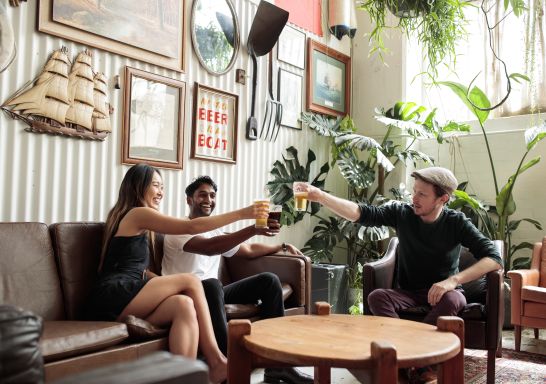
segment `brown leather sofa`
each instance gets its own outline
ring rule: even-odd
[[[487,384],[495,383],[495,357],[501,357],[502,328],[504,317],[504,291],[503,286],[504,282],[502,269],[487,273],[485,277],[463,285],[468,304],[457,315],[464,320],[465,328],[465,348],[488,350],[487,369]],[[371,314],[367,301],[367,296],[376,288],[392,288],[397,286],[395,270],[396,270],[398,238],[394,237],[390,241],[388,248],[383,258],[377,261],[364,264],[363,269],[363,282],[364,314]],[[422,321],[430,308],[423,306],[406,309],[398,312],[400,318],[415,321]],[[460,253],[459,269],[463,270],[477,261],[468,250],[464,249]],[[502,257],[504,253],[504,247],[501,241],[496,240],[494,243]]]
[[[168,346],[166,337],[159,337],[149,340],[135,339],[133,334],[129,334],[126,323],[82,321],[86,298],[96,276],[103,233],[103,223],[86,222],[59,223],[48,226],[42,223],[27,222],[23,223],[0,223],[0,303],[13,305],[29,310],[43,318],[45,327],[39,344],[44,360],[46,381],[52,381],[71,374],[114,363],[134,360],[157,350],[167,350]],[[310,260],[305,257],[290,257],[279,254],[252,260],[239,260],[225,264],[224,279],[237,279],[249,274],[267,270],[278,274],[285,289],[287,314],[309,312],[310,289]],[[230,309],[230,317],[259,317],[259,308],[235,308]],[[156,255],[162,255],[162,236],[156,236]],[[160,260],[161,256],[154,256],[153,260]]]

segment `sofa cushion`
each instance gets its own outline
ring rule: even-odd
[[[121,323],[113,322],[73,321],[45,321],[44,326],[43,335],[40,341],[40,347],[45,362],[53,361],[68,357],[80,355],[103,349],[119,343],[128,338],[128,333],[126,325]]]
[[[66,311],[67,320],[83,320],[85,301],[97,277],[97,272],[100,256],[104,223],[94,222],[69,222],[53,224],[49,227],[57,260]]]
[[[46,224],[33,222],[24,223],[0,223],[0,303],[18,306],[30,311],[46,320],[63,320],[65,316],[62,294],[52,245]]]
[[[521,295],[521,299],[524,301],[528,301],[540,303],[545,303],[546,305],[546,288],[539,287],[533,286],[526,286],[522,287]]]

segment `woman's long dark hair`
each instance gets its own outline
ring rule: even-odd
[[[102,267],[106,251],[112,238],[117,231],[120,223],[124,216],[132,209],[136,207],[141,207],[145,206],[145,195],[152,182],[154,173],[161,175],[158,169],[146,164],[141,163],[133,166],[128,170],[123,179],[119,189],[118,200],[108,214],[105,226],[99,270],[100,271]],[[153,247],[153,241],[149,243]]]

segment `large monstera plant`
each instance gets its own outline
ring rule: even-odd
[[[418,162],[432,163],[433,159],[425,153],[413,149],[414,142],[420,138],[435,139],[442,143],[446,138],[446,134],[451,131],[469,131],[468,125],[451,122],[440,124],[435,118],[435,112],[410,102],[399,102],[387,110],[376,109],[376,119],[385,125],[385,132],[381,141],[357,133],[353,120],[348,116],[336,120],[312,113],[303,113],[302,118],[303,123],[319,135],[329,140],[331,153],[330,167],[337,166],[348,187],[349,198],[354,201],[369,204],[380,205],[390,200],[404,198],[404,192],[397,188],[385,192],[385,182],[398,165],[412,163],[415,167]],[[307,213],[319,219],[318,224],[314,227],[312,236],[301,250],[318,262],[323,261],[332,262],[335,248],[339,246],[347,249],[351,283],[357,287],[361,280],[358,274],[359,268],[364,262],[380,258],[382,252],[380,241],[391,236],[387,227],[366,227],[335,216],[325,215],[318,205],[311,204],[311,208]],[[302,174],[307,168],[283,157],[285,164],[276,161],[271,172],[273,180],[267,185],[274,196],[273,200],[292,210],[292,193],[289,182],[301,179]],[[322,166],[320,174],[313,178],[305,179],[320,187],[319,182],[324,186],[324,180],[329,169],[327,162]],[[401,132],[410,139],[402,144],[395,142],[394,136],[400,136]],[[288,213],[287,218],[297,220],[301,214]],[[294,148],[289,148],[292,154],[296,153]]]

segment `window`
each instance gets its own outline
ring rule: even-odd
[[[528,6],[529,11],[518,17],[512,14],[500,21],[505,15],[503,2],[499,1],[489,2],[488,20],[491,26],[498,24],[492,33],[492,43],[496,53],[506,64],[507,74],[518,73],[528,76],[531,81],[511,82],[512,88],[506,103],[492,112],[490,117],[501,117],[541,112],[546,110],[545,34],[546,30],[545,12],[546,2],[539,0],[529,0]],[[495,59],[490,47],[489,36],[484,15],[479,6],[467,8],[468,23],[468,39],[460,43],[457,49],[457,59],[455,69],[439,68],[438,81],[449,80],[459,82],[467,87],[476,76],[474,84],[484,91],[494,106],[507,95],[507,82],[502,63]],[[452,92],[445,87],[431,87],[429,77],[415,75],[424,71],[424,66],[420,47],[410,39],[406,51],[406,99],[439,109],[440,116],[444,113],[444,118],[460,121],[473,119],[473,115],[468,110]]]

